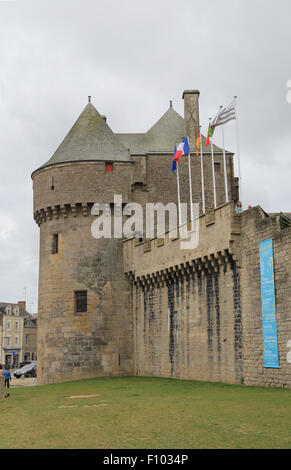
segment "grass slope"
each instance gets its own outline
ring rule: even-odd
[[[86,448],[127,449],[208,448],[291,448],[291,390],[281,389],[270,389],[168,379],[132,377],[128,378],[114,378],[94,379],[43,386],[25,387],[10,389],[10,397],[0,402],[0,449],[22,448],[67,449]],[[89,397],[78,397],[83,395],[96,395]]]

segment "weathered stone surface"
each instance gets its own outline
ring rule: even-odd
[[[177,178],[170,170],[174,149],[166,149],[173,129],[178,121],[178,134],[182,133],[181,120],[171,109],[145,134],[114,135],[114,143],[118,137],[123,143],[132,142],[136,150],[124,159],[113,158],[113,172],[105,173],[105,160],[84,146],[90,154],[87,160],[85,154],[71,161],[68,145],[64,162],[58,153],[58,159],[34,172],[34,217],[40,228],[40,246],[38,344],[38,384],[100,376],[121,375],[151,375],[255,385],[291,386],[290,366],[287,362],[287,341],[291,339],[290,320],[291,229],[281,230],[275,217],[269,217],[258,207],[238,215],[234,210],[234,202],[225,204],[224,174],[221,149],[215,148],[214,160],[221,165],[215,174],[218,208],[213,208],[213,194],[211,156],[206,152],[203,158],[205,185],[206,214],[200,217],[200,245],[194,249],[180,250],[180,238],[154,238],[141,241],[142,237],[125,241],[120,238],[95,240],[90,230],[96,217],[90,213],[94,202],[105,202],[113,209],[114,195],[122,195],[123,203],[138,202],[144,207],[147,202],[177,203]],[[280,369],[266,369],[263,365],[262,324],[261,318],[259,263],[259,241],[273,237]],[[201,156],[191,155],[193,202],[201,203]],[[185,93],[185,115],[196,132],[199,118],[197,93]],[[188,158],[182,157],[179,164],[181,187],[181,202],[189,203]],[[226,161],[230,202],[238,198],[236,181],[233,175],[233,156],[227,152]],[[87,313],[75,313],[75,291],[87,291]],[[53,237],[56,233],[60,237],[58,254],[53,254]],[[158,144],[159,131],[163,135],[161,151],[146,146]],[[99,119],[100,129],[105,126]],[[94,131],[91,136],[96,145]]]
[[[1,373],[0,378],[0,399],[3,399],[5,394],[5,388],[4,383],[5,385],[5,380],[3,376],[2,375]]]

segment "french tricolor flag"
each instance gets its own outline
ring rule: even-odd
[[[189,144],[188,139],[186,136],[182,141],[177,147],[177,149],[174,156],[174,159],[178,164],[180,159],[182,155],[188,155],[190,152]]]

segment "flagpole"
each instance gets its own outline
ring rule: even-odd
[[[201,131],[201,126],[199,126],[200,130],[200,150],[201,168],[201,177],[202,195],[202,205],[203,215],[205,212],[205,201],[204,184],[204,177],[203,160],[202,142]]]
[[[190,150],[190,144],[189,146],[188,160],[189,176],[189,182],[190,200],[190,206],[191,222],[192,224],[190,225],[193,225],[193,205],[192,188],[192,184],[191,167]],[[188,138],[188,142],[189,144],[189,140]]]
[[[225,126],[221,125],[222,131],[222,136],[223,150],[223,154],[224,172],[225,188],[226,202],[228,202],[229,201],[228,196],[228,188],[227,181],[226,164],[225,148],[224,141],[224,127]],[[220,109],[224,108],[222,107],[224,106],[220,106]]]
[[[181,214],[180,197],[180,192],[179,175],[179,162],[177,162],[177,182],[178,198],[178,208],[179,224],[179,228],[181,225]]]
[[[241,175],[240,158],[240,154],[239,137],[238,118],[238,100],[236,95],[234,98],[235,102],[235,107],[236,123],[236,127],[237,147],[237,159],[238,163],[239,183],[239,197],[242,204],[243,198],[242,186],[241,179]]]
[[[212,137],[210,138],[211,146],[212,164],[212,172],[213,186],[214,204],[214,208],[216,208],[217,207],[216,192],[215,172],[214,163],[214,155],[213,148]],[[209,118],[209,125],[210,127],[211,119],[211,118]]]

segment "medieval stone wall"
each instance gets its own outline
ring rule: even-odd
[[[182,378],[209,381],[218,381],[251,385],[291,387],[291,363],[286,359],[290,348],[291,330],[290,308],[291,304],[290,274],[291,270],[291,229],[282,229],[277,217],[269,217],[259,206],[236,215],[232,202],[200,217],[200,242],[198,247],[192,250],[181,250],[179,238],[152,239],[139,243],[131,239],[124,243],[124,266],[133,286],[134,364],[135,374]],[[261,299],[259,241],[273,238],[278,341],[280,365],[279,369],[264,368]]]
[[[114,163],[114,173],[104,174],[104,164],[67,165],[44,170],[34,175],[35,218],[40,228],[39,292],[38,333],[38,383],[49,383],[91,377],[111,375],[132,375],[132,326],[130,286],[123,272],[122,251],[122,240],[113,238],[97,240],[92,235],[91,230],[92,224],[96,218],[91,212],[92,202],[112,202],[115,193],[113,185],[109,184],[110,178],[114,183],[117,194],[123,194],[124,187],[130,187],[130,167],[127,163],[119,165]],[[75,291],[87,291],[87,312],[76,314],[75,307]],[[58,233],[58,253],[53,254],[53,237]],[[53,174],[55,187],[52,191],[50,187]]]
[[[287,362],[288,349],[287,344],[291,337],[291,228],[281,229],[278,217],[265,214],[259,207],[244,212],[241,216],[242,220],[241,227],[242,231],[241,252],[242,268],[241,280],[243,323],[244,375],[246,385],[252,385],[291,387],[291,364]],[[260,281],[260,265],[259,242],[271,238],[273,238],[275,295],[276,295],[276,314],[280,369],[264,367]]]
[[[209,381],[219,381],[233,383],[239,383],[243,375],[242,362],[241,321],[240,300],[239,291],[236,290],[234,278],[236,274],[235,269],[200,272],[186,274],[178,271],[174,277],[167,278],[163,285],[155,284],[142,286],[138,284],[135,286],[134,301],[135,347],[135,375],[141,375],[163,377],[171,377]]]
[[[239,258],[240,228],[240,217],[234,213],[233,202],[200,217],[200,243],[196,249],[181,249],[181,238],[171,239],[168,233],[165,239],[155,239],[138,244],[133,240],[124,242],[124,257],[125,269],[133,283],[134,350],[135,374],[238,383],[242,381],[243,373],[242,330]]]
[[[147,158],[147,177],[146,182],[149,193],[149,202],[161,202],[165,204],[169,202],[173,202],[177,203],[177,184],[176,173],[171,173],[171,164],[173,156],[161,155],[149,155]],[[211,154],[204,154],[203,159],[205,194],[205,203],[206,209],[210,209],[214,207]],[[201,166],[200,157],[191,155],[191,164],[192,184],[193,202],[200,202],[200,213],[202,213],[201,174]],[[179,167],[181,202],[189,204],[189,181],[188,156],[184,156],[180,158]],[[223,164],[223,159],[221,154],[215,154],[214,161],[220,164],[220,172],[215,173],[217,201],[217,206],[226,203]],[[227,167],[228,191],[229,200],[234,200],[233,175],[233,162],[232,157],[229,153],[226,157]]]

